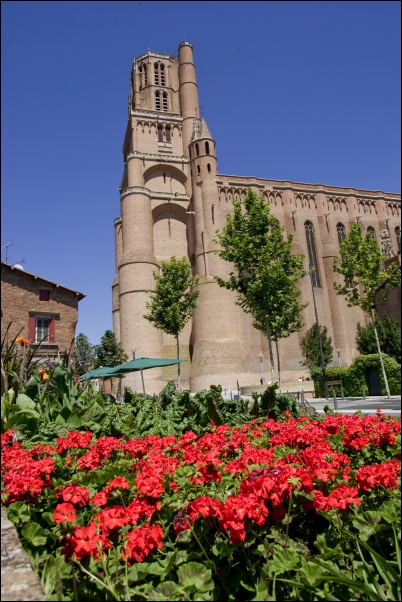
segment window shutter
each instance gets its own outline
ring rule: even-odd
[[[34,317],[29,317],[28,324],[28,339],[30,343],[34,343],[35,341],[35,323],[36,321]]]
[[[54,319],[50,319],[49,322],[49,342],[50,344],[54,344],[55,342],[55,321]]]

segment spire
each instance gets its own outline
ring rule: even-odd
[[[201,136],[204,137],[208,137],[212,138],[212,136],[210,132],[204,117],[202,117],[201,122]]]

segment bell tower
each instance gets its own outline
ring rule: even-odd
[[[224,215],[221,215],[216,177],[217,171],[215,143],[204,119],[200,119],[198,93],[192,47],[189,42],[181,42],[177,57],[149,51],[134,59],[131,73],[127,128],[123,146],[124,171],[120,189],[120,216],[115,221],[116,255],[116,276],[112,286],[114,330],[129,357],[134,346],[137,356],[160,357],[175,357],[175,340],[154,327],[142,316],[147,312],[145,303],[154,289],[153,272],[159,273],[160,260],[186,256],[192,265],[193,272],[200,280],[200,296],[192,319],[181,334],[180,345],[187,363],[183,365],[183,386],[198,390],[213,384],[233,387],[237,381],[248,382],[251,372],[239,336],[238,311],[233,294],[219,287],[213,277],[227,274],[227,267],[214,252],[216,246],[213,241],[216,229],[224,226]],[[175,378],[175,369],[144,372],[146,392],[158,392],[168,380]],[[132,386],[131,377],[127,377],[127,385]]]

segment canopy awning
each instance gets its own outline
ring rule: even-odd
[[[175,365],[183,362],[187,360],[156,358],[146,358],[140,357],[115,367],[103,367],[95,369],[80,376],[80,380],[89,380],[97,378],[105,379],[112,378],[121,378],[125,375],[132,372],[145,370],[160,367]],[[145,393],[144,382],[143,384],[144,391]]]
[[[187,360],[153,358],[139,357],[119,366],[114,368],[110,368],[110,372],[114,371],[113,373],[114,375],[124,373],[124,374],[132,372],[137,371],[145,370],[153,368],[166,366],[178,364],[183,362]]]

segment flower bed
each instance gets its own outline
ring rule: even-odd
[[[397,600],[400,596],[399,514],[400,422],[379,412],[377,416],[351,416],[329,415],[319,420],[286,416],[283,422],[255,420],[235,427],[222,425],[199,437],[190,430],[179,437],[151,435],[134,439],[94,436],[91,431],[69,432],[53,444],[20,444],[11,429],[2,435],[2,501],[40,575],[48,599],[59,600],[157,600],[372,599]]]

